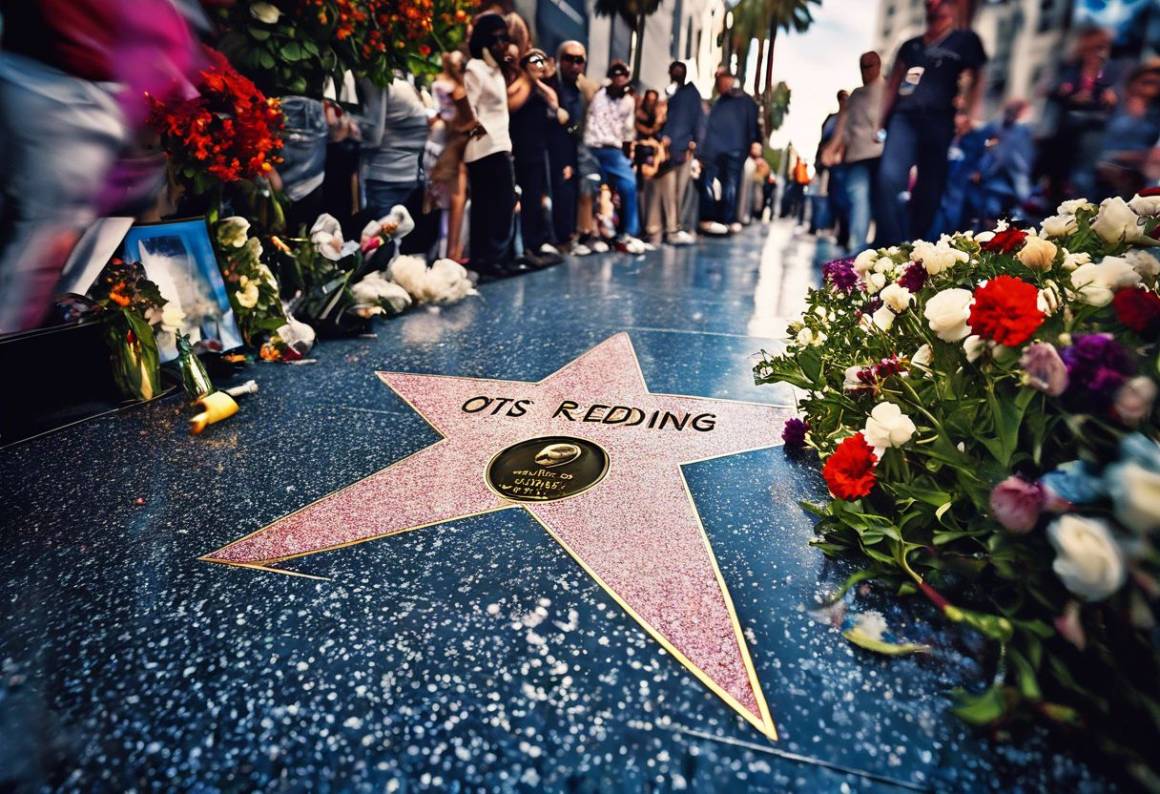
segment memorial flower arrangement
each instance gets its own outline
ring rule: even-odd
[[[286,322],[286,315],[281,301],[279,284],[272,271],[263,261],[263,248],[260,238],[249,235],[251,223],[243,217],[233,215],[218,222],[214,230],[214,239],[221,271],[239,328],[247,344],[255,346],[260,344],[265,336],[276,333]]]
[[[385,85],[397,70],[421,73],[438,71],[437,54],[460,44],[464,37],[472,5],[464,0],[271,0],[267,2],[248,2],[244,0],[218,12],[225,30],[221,46],[246,73],[256,78],[265,89],[279,95],[303,95],[320,98],[326,76],[341,86],[345,70]]]
[[[98,317],[105,323],[105,340],[110,356],[114,381],[125,396],[139,400],[149,400],[160,393],[160,360],[155,332],[176,334],[185,316],[176,306],[172,306],[162,297],[156,284],[148,279],[141,264],[114,258],[100,273],[84,299],[83,314]]]
[[[150,124],[159,134],[175,175],[196,194],[203,194],[221,184],[265,177],[279,161],[278,154],[283,144],[279,136],[283,121],[277,100],[268,98],[249,80],[237,72],[221,53],[206,48],[209,66],[201,71],[197,86],[198,96],[179,102],[164,102],[151,98]]]
[[[1160,192],[1093,205],[1083,200],[1067,202],[1037,230],[1008,226],[868,252],[826,265],[823,287],[809,293],[807,313],[794,325],[784,354],[764,354],[754,370],[758,383],[788,382],[802,390],[801,419],[789,420],[784,435],[787,447],[816,449],[831,500],[811,508],[820,516],[818,545],[827,553],[854,559],[860,568],[845,585],[872,579],[903,596],[921,593],[944,617],[991,640],[989,679],[957,694],[956,713],[969,722],[1004,731],[1030,718],[1045,719],[1071,732],[1096,738],[1101,755],[1114,757],[1140,781],[1156,785],[1158,762],[1149,742],[1160,733],[1160,676],[1156,616],[1160,591],[1160,435],[1155,404],[1160,362],[1160,261],[1151,251],[1160,221]]]

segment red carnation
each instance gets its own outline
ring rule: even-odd
[[[1026,342],[1044,322],[1046,316],[1038,307],[1038,290],[1034,285],[1013,276],[1001,275],[992,279],[985,285],[975,290],[973,303],[968,322],[973,332],[1002,345],[1013,347]]]
[[[1120,322],[1129,329],[1141,334],[1156,329],[1160,319],[1160,296],[1142,287],[1122,289],[1116,292],[1113,301],[1113,307]]]
[[[874,467],[877,462],[877,456],[860,432],[843,440],[823,466],[822,474],[832,495],[837,498],[849,501],[863,497],[870,493],[876,482]]]
[[[981,245],[982,250],[994,253],[1010,254],[1022,245],[1027,236],[1026,232],[1013,227],[995,233],[991,239]]]

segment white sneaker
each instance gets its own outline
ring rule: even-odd
[[[641,241],[645,251],[649,251],[650,252],[658,250],[658,246],[656,244],[646,241]]]
[[[571,254],[578,257],[590,256],[593,252],[588,246],[582,243],[576,243],[571,250]]]
[[[644,254],[648,249],[643,241],[633,237],[626,235],[618,240],[616,246],[618,250],[633,255],[637,255]]]
[[[719,222],[702,222],[700,226],[701,231],[706,234],[716,236],[723,236],[729,234],[729,227]]]
[[[743,225],[737,221],[733,223],[728,226],[728,231],[733,234],[740,233],[743,229]]]
[[[549,243],[543,243],[539,249],[539,253],[559,256],[560,252],[558,248]]]
[[[679,231],[669,236],[667,240],[667,243],[674,246],[687,246],[695,243],[695,237],[688,232],[680,229]]]
[[[597,240],[591,245],[591,250],[596,253],[605,253],[610,250],[609,245],[603,240]]]

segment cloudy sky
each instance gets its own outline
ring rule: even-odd
[[[852,89],[861,83],[857,56],[871,46],[878,3],[871,0],[822,0],[821,7],[814,12],[815,22],[805,35],[779,33],[776,44],[774,62],[774,81],[785,80],[791,89],[790,111],[783,126],[773,135],[774,147],[781,147],[790,141],[811,160],[817,145],[821,123],[826,115],[837,108],[835,96],[840,88]],[[756,61],[756,50],[755,46],[751,50],[751,60]]]

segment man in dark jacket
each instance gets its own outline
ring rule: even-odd
[[[647,184],[652,193],[648,205],[648,215],[646,225],[646,239],[654,244],[660,242],[663,214],[663,227],[666,242],[678,246],[692,244],[695,240],[688,230],[681,228],[681,203],[686,193],[690,179],[692,162],[697,140],[703,132],[705,118],[700,93],[694,85],[686,82],[687,68],[683,62],[674,60],[669,69],[669,74],[675,89],[668,100],[666,121],[661,131],[662,142],[668,149],[669,157],[663,171]]]
[[[716,77],[716,88],[719,95],[709,114],[700,158],[702,163],[701,189],[702,193],[701,228],[705,233],[718,234],[740,231],[741,226],[737,218],[737,199],[744,161],[752,143],[760,140],[757,106],[753,99],[735,86],[735,79],[728,71],[720,70]],[[718,182],[719,188],[714,189],[714,182]]]
[[[585,79],[586,53],[584,46],[579,41],[565,41],[557,50],[557,73],[545,81],[557,92],[559,106],[567,112],[569,119],[566,125],[550,124],[547,143],[551,180],[552,210],[555,239],[566,247],[571,241],[576,230],[580,175],[579,170],[579,151],[587,102],[582,84]]]

